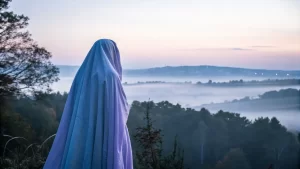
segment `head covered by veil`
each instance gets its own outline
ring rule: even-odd
[[[43,169],[132,169],[132,153],[130,140],[126,124],[128,116],[128,106],[125,94],[121,85],[122,73],[122,69],[120,61],[120,55],[116,43],[108,39],[102,39],[95,42],[78,71],[72,84],[60,123],[55,139]]]

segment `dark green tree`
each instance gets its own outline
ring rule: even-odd
[[[251,168],[245,155],[243,151],[239,149],[233,149],[228,153],[227,153],[223,160],[218,162],[215,168],[216,169],[249,169]]]
[[[162,143],[163,143],[160,129],[154,129],[153,124],[150,114],[150,109],[154,106],[154,102],[147,102],[146,107],[145,117],[146,125],[142,127],[138,127],[134,136],[135,140],[138,142],[139,146],[136,154],[138,166],[135,167],[142,169],[183,169],[183,151],[178,150],[177,143],[177,138],[175,138],[173,151],[172,154],[166,156],[162,156],[163,149],[162,148]]]
[[[61,119],[65,104],[66,100],[67,100],[68,94],[65,92],[61,94],[60,92],[53,93],[37,92],[36,91],[35,96],[36,100],[38,104],[42,104],[47,107],[51,107],[54,111],[54,113],[52,114],[54,118],[56,118],[57,121],[60,121]]]
[[[136,152],[137,160],[138,160],[139,168],[152,169],[158,169],[161,167],[159,166],[162,150],[161,146],[162,146],[161,130],[153,128],[152,120],[151,120],[150,116],[149,111],[151,108],[151,104],[149,104],[153,102],[148,102],[147,104],[145,116],[146,124],[144,127],[139,127],[136,129],[136,133],[134,137],[140,146],[142,150]]]
[[[59,69],[50,62],[51,55],[45,48],[41,47],[31,38],[31,34],[24,29],[27,27],[29,18],[23,15],[18,15],[11,11],[8,11],[8,5],[11,0],[0,0],[0,99],[3,99],[7,96],[19,95],[41,90],[50,90],[50,84],[58,80]]]

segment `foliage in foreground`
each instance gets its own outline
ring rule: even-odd
[[[2,155],[0,158],[0,164],[2,168],[13,169],[41,169],[45,162],[47,153],[48,154],[49,149],[46,144],[51,138],[55,136],[56,135],[53,135],[44,140],[43,143],[39,145],[35,143],[30,143],[28,142],[30,141],[23,137],[14,137],[7,135],[3,135],[2,134],[1,139],[8,139],[5,143]],[[15,143],[11,150],[9,145],[12,141],[13,142]]]

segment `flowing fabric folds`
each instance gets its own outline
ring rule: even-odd
[[[72,84],[57,133],[53,144],[43,169],[133,169],[131,144],[126,124],[129,112],[126,97],[121,84],[122,70],[118,48],[113,41],[106,39],[96,41],[78,71]]]

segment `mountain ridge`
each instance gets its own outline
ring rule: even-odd
[[[256,76],[277,77],[300,77],[300,70],[280,70],[258,69],[243,68],[235,67],[220,66],[204,65],[200,65],[198,66],[171,66],[157,67],[142,69],[124,69],[123,74],[127,76]],[[64,65],[56,65],[60,70],[62,76],[74,75],[78,71],[79,66]]]

